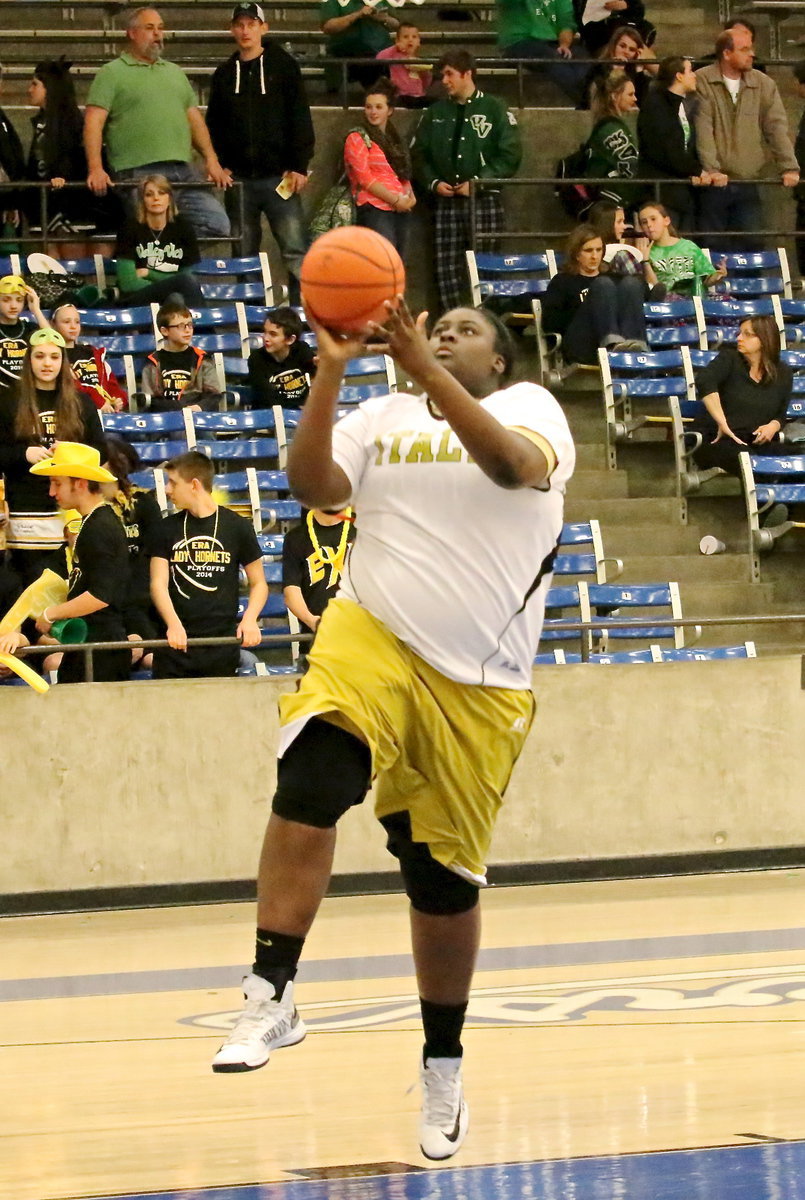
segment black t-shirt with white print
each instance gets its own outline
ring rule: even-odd
[[[252,391],[252,403],[255,408],[270,407],[277,404],[287,408],[301,408],[306,401],[310,388],[310,380],[316,373],[315,350],[304,342],[299,341],[292,344],[285,360],[278,361],[262,347],[251,352],[248,362],[248,381]]]
[[[154,231],[145,223],[131,222],[124,227],[118,239],[116,257],[134,260],[136,269],[143,268],[165,274],[186,270],[200,259],[197,239],[192,226],[180,215],[168,222],[162,231]]]
[[[15,322],[9,323],[0,323],[0,387],[8,387],[20,378],[25,353],[28,348],[29,338],[36,328],[30,322],[20,319]]]
[[[192,347],[179,351],[157,350],[153,356],[159,362],[161,394],[157,399],[157,406],[161,409],[172,410],[184,407],[182,397],[198,368],[200,354]]]
[[[234,636],[238,624],[239,568],[261,558],[261,551],[250,521],[219,505],[209,517],[196,517],[186,512],[179,512],[165,518],[156,532],[152,547],[152,556],[166,559],[169,564],[169,597],[189,637]]]

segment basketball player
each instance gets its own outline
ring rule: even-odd
[[[306,1031],[295,1007],[293,983],[304,942],[329,883],[338,818],[362,800],[376,775],[376,809],[410,898],[412,939],[425,1037],[421,1076],[424,1093],[419,1133],[422,1152],[429,1159],[448,1159],[463,1142],[469,1125],[461,1078],[461,1034],[479,942],[479,890],[486,882],[485,861],[501,797],[532,722],[531,670],[563,516],[563,494],[574,465],[574,449],[565,417],[551,393],[530,382],[506,386],[513,359],[508,331],[482,309],[454,309],[438,320],[429,338],[402,304],[374,333],[385,337],[387,351],[418,385],[421,394],[400,393],[367,401],[334,427],[334,415],[346,362],[366,350],[359,338],[337,338],[318,326],[319,367],[290,452],[288,470],[293,491],[305,506],[333,509],[350,502],[361,513],[358,534],[337,595],[323,614],[307,673],[295,695],[282,696],[278,781],[260,863],[256,961],[244,984],[246,1009],[213,1060],[214,1071],[245,1071],[265,1065],[272,1049],[299,1043]]]

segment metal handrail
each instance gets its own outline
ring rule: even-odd
[[[0,206],[13,209],[13,205],[1,203],[3,196],[13,192],[39,190],[40,194],[39,211],[40,233],[36,235],[29,232],[23,235],[14,234],[0,240],[25,245],[39,245],[57,241],[76,241],[108,243],[111,236],[102,234],[88,235],[80,231],[73,234],[61,234],[57,231],[48,232],[48,199],[51,194],[56,195],[68,190],[89,190],[85,180],[66,181],[62,187],[55,189],[48,180],[8,180],[0,184]],[[234,180],[231,186],[237,199],[238,236],[198,237],[197,241],[202,245],[228,242],[238,247],[237,253],[241,253],[244,228],[244,195],[242,181]],[[173,190],[200,189],[220,191],[216,184],[206,180],[170,182]],[[129,191],[136,189],[139,180],[123,180],[113,184],[114,190]]]
[[[554,176],[517,176],[508,178],[485,178],[470,181],[470,212],[471,248],[476,251],[481,243],[532,239],[537,236],[541,239],[565,240],[570,230],[503,230],[496,233],[478,233],[476,227],[476,194],[480,189],[497,190],[528,186],[557,188],[566,184],[606,185],[611,188],[619,185],[652,187],[655,201],[659,202],[662,188],[673,184],[684,185],[685,179],[670,177],[621,176],[573,177],[558,179]],[[784,238],[798,240],[805,238],[805,230],[753,229],[746,234],[753,239]],[[739,186],[758,186],[783,188],[780,178],[767,178],[752,180],[730,179],[730,183]],[[716,231],[698,230],[695,235],[698,242],[704,239],[724,239],[735,240],[736,231]]]
[[[689,617],[675,618],[658,614],[649,618],[617,618],[602,616],[590,621],[556,621],[550,625],[550,631],[578,632],[582,661],[589,661],[590,649],[584,634],[605,628],[627,627],[631,629],[646,628],[703,628],[746,625],[782,625],[805,622],[805,614],[758,614],[735,616],[693,618]],[[96,642],[64,645],[56,644],[22,647],[17,653],[18,658],[37,657],[55,653],[83,653],[85,657],[85,682],[94,682],[93,653],[99,651],[169,648],[167,639],[144,639],[135,641]],[[267,645],[286,644],[290,641],[306,644],[314,640],[311,633],[289,633],[263,634],[259,648]],[[188,647],[243,645],[240,638],[225,637],[188,638]]]

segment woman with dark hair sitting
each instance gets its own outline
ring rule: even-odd
[[[647,350],[645,321],[643,313],[644,283],[640,276],[629,276],[616,279],[602,272],[604,241],[593,225],[579,225],[570,235],[565,246],[565,259],[561,270],[550,282],[542,300],[542,319],[545,332],[561,335],[564,355],[568,362],[597,365],[599,347],[620,351]]]
[[[196,235],[190,223],[178,213],[172,185],[164,175],[155,174],[144,177],[138,184],[137,220],[127,222],[119,236],[116,251],[118,284],[123,305],[143,305],[179,297],[189,306],[203,306],[205,302],[200,285],[192,273],[192,267],[200,258]]]
[[[347,135],[344,148],[344,162],[357,210],[357,224],[369,227],[388,239],[403,257],[407,239],[410,213],[416,203],[411,183],[411,162],[408,147],[393,124],[394,102],[398,91],[388,80],[380,79],[366,92],[363,123]]]
[[[676,227],[687,231],[696,229],[696,195],[693,189],[710,185],[711,177],[702,167],[697,154],[694,116],[686,101],[691,100],[696,93],[696,79],[690,60],[681,56],[672,56],[661,60],[655,83],[641,102],[637,125],[641,175],[680,180],[681,182],[662,185],[659,198],[669,212]]]
[[[793,378],[791,368],[780,361],[780,334],[773,316],[760,316],[745,320],[741,324],[736,348],[724,346],[709,365],[696,374],[697,392],[707,411],[707,416],[694,427],[702,436],[702,444],[694,453],[695,463],[703,470],[705,479],[722,471],[739,475],[739,455],[743,450],[753,454],[779,454],[779,437],[791,395]]]

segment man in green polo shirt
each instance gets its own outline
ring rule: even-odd
[[[126,27],[127,48],[120,56],[100,69],[91,86],[85,112],[84,140],[89,170],[87,184],[94,193],[103,196],[110,185],[141,179],[150,174],[162,174],[175,183],[198,182],[203,176],[191,160],[194,146],[205,160],[207,178],[221,188],[232,185],[231,173],[222,168],[212,146],[204,120],[187,77],[178,66],[163,59],[164,23],[154,8],[139,8],[133,12]],[[178,209],[192,223],[198,236],[227,237],[230,231],[229,218],[215,196],[208,189],[178,189]],[[105,143],[114,181],[103,166],[102,150]]]

